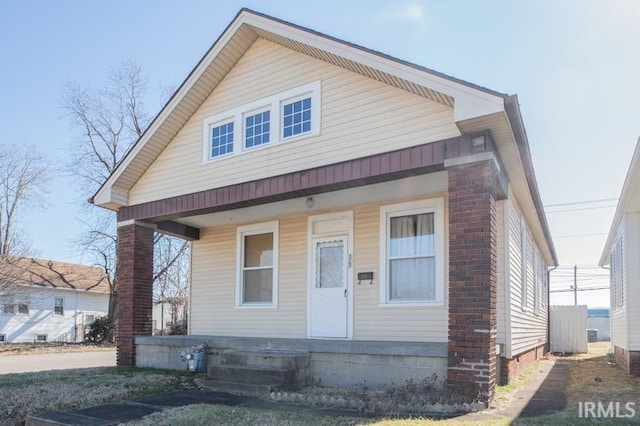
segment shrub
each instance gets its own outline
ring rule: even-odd
[[[91,325],[89,330],[85,337],[89,341],[95,343],[106,343],[114,341],[114,335],[115,327],[113,322],[106,316],[101,317],[97,317]]]

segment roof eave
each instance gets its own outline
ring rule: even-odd
[[[611,226],[598,264],[602,267],[609,265],[610,248],[613,244],[617,236],[620,225],[623,217],[631,200],[630,200],[632,189],[637,187],[640,182],[640,137],[639,137],[625,178]]]
[[[338,55],[343,55],[348,59],[389,73],[454,98],[454,110],[455,120],[459,121],[500,111],[504,108],[503,100],[506,95],[390,56],[337,38],[248,9],[242,8],[198,63],[111,174],[90,200],[92,204],[115,210],[127,204],[126,197],[113,193],[112,188],[117,184],[118,180],[162,124],[172,113],[188,93],[191,86],[196,83],[216,57],[216,52],[221,50],[244,24],[266,31],[271,31],[291,37],[295,37],[295,41]]]
[[[515,137],[519,155],[521,159],[530,193],[536,209],[537,216],[541,226],[550,252],[555,266],[559,264],[541,199],[533,166],[528,139],[522,117],[518,102],[517,95],[509,95],[504,98],[504,104],[508,119],[512,128]]]

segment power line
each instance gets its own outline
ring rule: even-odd
[[[586,291],[605,290],[609,290],[609,287],[595,287],[593,288],[581,288],[577,289],[577,291],[577,292]],[[551,290],[548,292],[553,293],[574,292],[576,291],[576,290],[572,289],[564,289],[562,290]]]
[[[584,204],[589,204],[603,202],[618,201],[618,198],[607,198],[605,199],[589,200],[561,203],[545,205],[542,207],[546,208],[555,207],[568,206]]]
[[[558,213],[571,212],[578,211],[593,210],[609,208],[614,208],[618,206],[616,205],[608,205],[606,206],[588,207],[572,209],[567,209],[552,211],[546,211],[547,214]]]
[[[589,233],[587,234],[579,234],[567,235],[553,236],[553,239],[570,238],[586,237],[608,235],[607,233]]]

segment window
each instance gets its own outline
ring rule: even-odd
[[[270,111],[266,111],[245,117],[245,148],[250,148],[269,143],[270,137]]]
[[[432,199],[381,207],[380,223],[381,271],[381,291],[380,300],[381,304],[418,304],[442,306],[444,302],[444,204],[442,199]]]
[[[36,334],[35,337],[35,342],[46,342],[47,340],[47,335],[45,334]]]
[[[2,313],[4,314],[11,315],[16,314],[16,306],[14,303],[13,297],[8,296],[4,296],[2,299]]]
[[[625,298],[624,289],[625,283],[624,246],[624,241],[623,234],[622,231],[620,235],[616,240],[612,248],[610,258],[610,281],[612,288],[612,299],[611,303],[614,310],[618,310],[624,308],[625,304]]]
[[[64,313],[64,299],[61,297],[55,297],[54,310],[54,315],[63,315]]]
[[[85,317],[85,324],[88,325],[92,325],[95,320],[95,316],[92,314],[86,314]]]
[[[6,335],[4,334],[0,334],[0,343],[2,343],[6,342]]]
[[[278,240],[278,221],[274,222],[238,227],[237,242],[237,287],[236,306],[275,306],[277,302],[277,290]]]
[[[0,307],[3,314],[11,315],[20,314],[29,314],[29,295],[19,295],[12,296],[7,295],[0,297]]]
[[[283,138],[287,138],[298,135],[310,132],[311,130],[311,105],[312,107],[311,97],[306,97],[306,98],[289,103],[285,103],[283,106]]]
[[[213,127],[211,131],[211,157],[213,158],[233,153],[234,129],[234,123],[230,122],[219,126]]]
[[[321,104],[320,99],[321,85],[320,80],[245,104],[209,117],[203,120],[203,138],[205,142],[203,148],[203,162],[215,160],[221,157],[236,155],[253,150],[259,147],[269,146],[300,139],[320,133]]]
[[[520,240],[521,244],[520,248],[521,262],[521,298],[522,310],[526,309],[528,305],[528,267],[527,269],[528,264],[527,257],[528,251],[527,247],[528,247],[526,224],[525,223],[524,218],[520,217],[520,233],[521,237]]]

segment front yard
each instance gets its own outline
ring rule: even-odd
[[[459,424],[526,425],[558,424],[562,425],[589,424],[594,420],[579,417],[579,407],[587,402],[606,404],[620,402],[623,411],[627,402],[632,402],[636,412],[632,417],[612,419],[598,419],[596,424],[640,424],[640,377],[629,377],[611,363],[607,353],[609,345],[605,343],[590,344],[590,354],[554,358],[555,362],[568,364],[571,377],[567,386],[568,405],[565,410],[551,415],[523,418],[509,414],[505,407],[509,407],[518,396],[518,390],[534,381],[537,371],[537,366],[523,374],[521,379],[513,384],[498,389],[495,407],[484,411],[478,416],[473,414],[449,420],[434,420],[420,417],[404,418],[367,418],[356,412],[350,417],[335,417],[321,411],[310,411],[300,405],[300,411],[267,410],[247,407],[231,407],[216,405],[194,405],[172,409],[151,415],[131,424],[136,425],[203,425],[214,424],[237,425],[251,424],[270,425],[322,425],[363,424],[379,426],[431,425],[452,422]],[[193,377],[187,373],[142,369],[95,368],[88,369],[2,375],[0,383],[0,425],[21,425],[27,414],[48,411],[65,411],[145,395],[193,387]],[[627,410],[617,414],[630,414]]]

